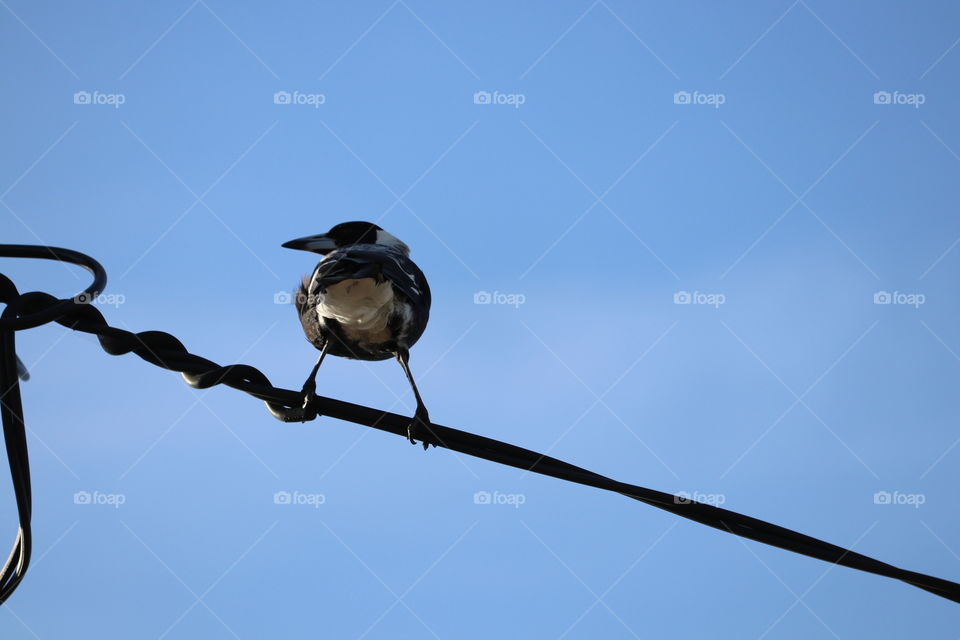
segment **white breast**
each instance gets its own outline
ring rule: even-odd
[[[389,282],[377,283],[372,277],[346,280],[327,287],[325,293],[318,295],[316,310],[319,316],[336,320],[350,336],[356,339],[376,343],[387,341],[390,337],[387,328],[389,317],[393,309],[394,297],[393,288]]]

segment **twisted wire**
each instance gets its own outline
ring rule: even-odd
[[[188,384],[200,390],[223,384],[264,401],[272,416],[284,422],[309,421],[323,415],[406,437],[409,417],[314,394],[304,408],[302,392],[274,387],[265,374],[249,364],[221,365],[190,352],[174,335],[160,331],[132,332],[110,326],[99,310],[90,304],[107,284],[104,268],[91,257],[68,249],[31,245],[0,245],[0,257],[21,257],[51,259],[82,266],[93,274],[93,283],[72,299],[60,299],[43,292],[19,293],[12,281],[0,273],[0,302],[7,304],[0,318],[0,389],[3,393],[0,411],[18,511],[19,526],[10,555],[0,574],[0,604],[7,599],[21,581],[29,565],[31,498],[26,436],[16,368],[15,332],[55,322],[73,330],[95,335],[106,353],[117,356],[131,353],[156,366],[180,373]],[[439,424],[430,425],[440,447],[520,469],[616,493],[722,531],[835,564],[878,575],[893,578],[952,601],[960,603],[960,584],[920,573],[905,570],[839,546],[743,514],[660,491],[620,482],[534,451]]]

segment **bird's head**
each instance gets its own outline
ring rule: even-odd
[[[360,244],[374,244],[388,246],[399,250],[407,256],[410,250],[403,242],[374,223],[368,222],[356,221],[337,224],[326,233],[299,238],[286,242],[282,246],[286,248],[308,251],[321,254],[326,254],[340,248],[349,247]]]

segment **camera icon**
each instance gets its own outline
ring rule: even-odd
[[[90,93],[86,91],[80,91],[73,94],[73,100],[74,104],[91,104],[92,99]]]
[[[490,493],[486,491],[479,491],[474,494],[473,499],[475,504],[492,504],[492,497]]]
[[[878,91],[873,94],[873,100],[874,104],[892,104],[892,96],[890,92],[884,91]]]
[[[78,491],[73,496],[73,500],[74,504],[78,504],[82,505],[91,504],[92,498],[91,494],[86,491]]]
[[[892,496],[890,492],[884,491],[879,491],[874,494],[873,500],[875,504],[892,504]]]
[[[473,94],[473,100],[474,104],[491,104],[492,100],[492,97],[490,93],[486,91],[478,91]]]
[[[690,304],[692,300],[692,297],[690,293],[686,291],[679,291],[673,294],[673,298],[674,304]]]
[[[274,94],[273,98],[274,104],[291,104],[292,97],[290,93],[286,91],[279,91]]]
[[[292,496],[290,492],[286,491],[277,491],[273,496],[273,502],[276,504],[291,504],[292,500]]]
[[[886,291],[879,291],[874,294],[873,298],[874,304],[882,305],[891,304],[892,300],[892,297],[890,293]]]
[[[674,496],[674,504],[688,504],[692,502],[691,496],[688,492],[684,491],[678,491]]]
[[[690,104],[692,98],[690,93],[686,91],[679,91],[674,94],[673,99],[674,104]]]
[[[474,294],[474,304],[491,304],[492,300],[492,293],[485,291],[479,291]]]
[[[273,298],[274,304],[283,305],[290,304],[292,300],[292,296],[290,292],[286,291],[279,291],[274,294]]]
[[[94,297],[90,293],[86,292],[82,292],[73,297],[73,302],[77,304],[90,304],[94,301]]]

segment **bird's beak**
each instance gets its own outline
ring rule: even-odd
[[[282,247],[292,249],[308,251],[318,253],[325,254],[337,248],[336,242],[332,239],[325,235],[319,234],[320,235],[307,236],[289,241],[283,244]]]

